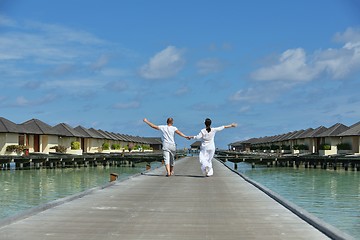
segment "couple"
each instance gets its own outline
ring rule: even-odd
[[[173,124],[173,119],[168,117],[167,121],[167,125],[156,125],[144,118],[143,122],[147,123],[151,127],[162,132],[163,140],[163,153],[165,164],[166,172],[167,172],[166,176],[174,175],[174,163],[176,151],[176,147],[174,137],[175,133],[189,140],[192,139],[196,139],[201,140],[201,144],[199,156],[199,160],[201,165],[201,169],[204,175],[209,176],[213,176],[212,159],[215,153],[215,146],[214,139],[216,132],[220,131],[226,128],[236,127],[238,125],[234,123],[229,125],[213,128],[211,128],[211,121],[208,117],[205,121],[205,128],[200,131],[198,135],[194,136],[187,136],[177,129]]]

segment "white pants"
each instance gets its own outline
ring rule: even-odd
[[[162,147],[163,153],[164,161],[166,165],[169,164],[171,165],[169,166],[174,166],[175,161],[176,149],[176,145],[171,144],[163,143],[163,149]]]
[[[207,176],[211,176],[213,175],[212,160],[214,156],[215,152],[215,148],[211,148],[201,147],[199,155],[199,160],[201,165],[201,169],[204,175],[205,173],[206,175],[206,167],[208,167],[208,171]]]

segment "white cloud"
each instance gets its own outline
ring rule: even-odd
[[[331,78],[336,79],[341,79],[345,77],[355,71],[360,70],[360,44],[359,46],[351,49],[341,48],[343,49],[330,49],[320,52],[316,57],[316,64],[318,67],[318,69],[328,74]]]
[[[29,29],[37,31],[37,32],[45,34],[46,37],[54,42],[60,43],[64,41],[68,43],[71,42],[78,43],[86,45],[96,45],[100,44],[101,45],[107,42],[98,38],[92,34],[83,30],[73,29],[59,25],[53,24],[48,24],[39,22],[31,21],[27,21],[25,27]]]
[[[314,78],[318,73],[314,67],[307,64],[306,59],[306,54],[304,50],[300,48],[296,49],[290,49],[284,52],[279,58],[279,63],[269,67],[263,67],[252,73],[252,77],[256,80],[281,80],[304,81],[308,81]]]
[[[100,70],[105,66],[108,64],[109,60],[110,57],[107,55],[102,54],[97,60],[97,61],[92,64],[91,64],[90,68],[94,71],[96,71]]]
[[[271,83],[267,83],[257,84],[253,86],[249,87],[245,89],[241,89],[237,91],[231,96],[229,98],[230,101],[236,102],[259,103],[270,103],[274,102],[277,98],[288,91],[294,85],[292,84],[291,84],[279,82],[274,83],[270,82]]]
[[[360,28],[350,28],[352,27],[345,29],[345,32],[341,33],[336,33],[334,37],[334,40],[338,42],[346,43],[353,42],[360,42]]]
[[[21,96],[17,98],[15,102],[15,105],[20,106],[28,106],[29,104],[29,100],[28,100],[24,97]]]
[[[250,106],[244,106],[240,107],[237,111],[239,113],[245,113],[250,111],[251,110]]]
[[[224,67],[222,62],[218,59],[214,58],[208,58],[206,59],[200,60],[196,65],[198,69],[198,73],[203,74],[215,73],[221,71],[223,68]]]
[[[32,99],[30,100],[23,96],[21,96],[17,97],[14,103],[10,104],[11,107],[23,107],[34,106],[38,106],[42,105],[47,104],[55,100],[57,97],[56,95],[48,94],[41,98],[36,99]]]
[[[10,27],[14,27],[16,26],[16,22],[9,18],[5,16],[0,14],[0,26]]]
[[[274,98],[275,92],[273,91],[269,91],[269,93],[267,88],[257,87],[255,88],[251,88],[238,90],[235,94],[233,94],[230,98],[231,101],[248,102],[256,103],[259,102],[266,102],[264,103],[272,102]]]
[[[251,75],[251,77],[256,80],[274,80],[298,82],[305,81],[311,81],[324,74],[333,79],[341,79],[352,73],[360,70],[360,29],[353,29],[351,28],[346,30],[343,34],[337,33],[335,37],[336,40],[345,42],[342,48],[334,49],[319,50],[310,55],[307,55],[304,49],[300,48],[287,50],[280,55],[277,63],[270,66],[263,67],[255,71]]]
[[[95,88],[101,87],[104,83],[100,81],[93,79],[70,79],[66,80],[55,80],[51,81],[43,82],[41,87],[46,88],[52,88],[50,89],[56,88],[54,89],[62,88],[62,90],[75,91],[78,89],[89,88]]]
[[[185,62],[183,55],[184,51],[173,46],[168,46],[167,48],[158,53],[150,59],[148,63],[141,67],[140,71],[140,75],[144,78],[149,79],[162,79],[172,77],[176,75],[184,66]]]
[[[9,28],[6,28],[0,36],[0,60],[4,61],[9,60],[31,60],[32,63],[49,64],[67,63],[77,61],[81,58],[83,62],[89,61],[87,57],[95,52],[99,53],[98,50],[94,51],[94,46],[106,47],[108,43],[87,32],[52,24],[45,24],[37,22],[15,23],[9,24],[13,21],[11,19],[7,19]],[[0,21],[4,22],[3,18],[0,17]]]

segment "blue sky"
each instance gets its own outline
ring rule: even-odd
[[[0,0],[0,77],[1,81],[0,104],[0,115],[16,123],[36,118],[53,125],[63,122],[75,127],[79,125],[139,136],[160,136],[141,121],[145,117],[156,124],[165,124],[166,118],[170,116],[174,118],[176,126],[187,135],[196,135],[204,125],[204,119],[210,116],[215,126],[238,122],[238,128],[225,130],[216,136],[217,147],[224,148],[229,143],[254,137],[279,134],[322,125],[328,127],[338,122],[348,125],[360,121],[360,2],[353,0],[308,0],[296,1],[276,0],[272,1],[188,0],[177,1],[115,0],[100,1],[70,0],[53,1],[41,0]],[[193,142],[177,137],[178,147],[187,147]]]

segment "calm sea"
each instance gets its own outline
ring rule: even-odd
[[[93,167],[45,169],[21,170],[6,170],[0,171],[0,219],[2,219],[19,213],[25,210],[65,197],[96,187],[105,185],[109,182],[111,173],[117,173],[120,180],[144,171],[146,167],[146,163],[140,163],[133,167],[102,167],[104,166]],[[152,168],[159,166],[161,163],[155,162],[151,164]]]
[[[360,239],[360,172],[354,171],[336,170],[338,171],[308,168],[304,168],[270,167],[271,168],[258,166],[252,170],[251,165],[244,163],[238,163],[237,170],[252,179],[275,192],[276,192],[286,199],[292,202],[326,222],[347,233],[353,236],[357,239]],[[226,165],[234,169],[234,163],[226,161]]]

